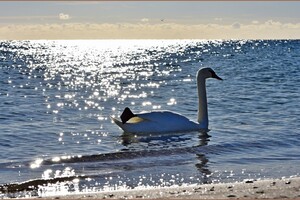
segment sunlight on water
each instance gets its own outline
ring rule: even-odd
[[[41,163],[42,165],[43,159],[38,159],[36,160],[32,163],[31,163],[30,167],[34,169],[35,168],[36,168],[40,167]]]
[[[117,105],[129,99],[136,99],[147,98],[155,95],[154,90],[148,91],[152,88],[157,90],[161,85],[165,85],[165,80],[163,79],[148,81],[149,77],[169,76],[172,71],[168,70],[158,71],[158,67],[161,63],[157,63],[155,59],[160,59],[162,55],[172,52],[174,48],[169,48],[169,42],[164,45],[165,42],[151,41],[140,43],[139,41],[96,41],[91,42],[81,41],[60,41],[50,49],[52,61],[51,62],[55,64],[45,68],[42,63],[36,64],[31,64],[30,70],[33,71],[41,68],[45,69],[44,79],[47,83],[43,89],[43,93],[46,97],[48,111],[58,115],[65,107],[74,108],[80,111],[92,109],[103,110],[105,102],[112,99],[117,100]],[[149,101],[144,101],[141,106],[149,106],[153,109],[161,109],[161,105],[153,104]],[[51,96],[51,90],[56,90],[61,91],[63,95],[59,95]],[[155,56],[150,56],[143,50],[148,49],[155,52]],[[166,104],[170,106],[177,103],[172,99]],[[47,43],[47,40],[42,42],[36,42],[35,46]],[[108,119],[98,115],[99,121]],[[171,63],[173,70],[181,70],[180,68],[176,69]],[[50,60],[44,59],[40,59],[46,63]],[[132,54],[136,55],[134,59],[130,58]],[[121,64],[122,68],[116,67]],[[133,46],[133,42],[138,42]],[[168,63],[162,63],[164,66]],[[130,103],[135,105],[135,102]]]

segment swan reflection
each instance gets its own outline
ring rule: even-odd
[[[209,161],[205,154],[205,150],[204,147],[208,145],[211,136],[206,132],[201,132],[197,133],[193,132],[189,133],[167,133],[159,134],[157,133],[146,135],[127,133],[124,132],[121,136],[121,144],[125,147],[124,151],[148,150],[149,152],[153,151],[153,156],[172,156],[176,155],[181,156],[185,154],[195,155],[195,160],[185,161],[183,163],[184,166],[187,162],[191,162],[195,163],[195,169],[200,173],[201,177],[201,183],[211,183],[210,176],[213,173],[209,170],[208,165]],[[175,163],[179,165],[181,163]],[[172,159],[169,160],[172,162]],[[185,157],[188,158],[189,156]]]

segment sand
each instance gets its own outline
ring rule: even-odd
[[[287,198],[292,199],[300,199],[300,177],[295,177],[291,178],[274,179],[264,180],[244,180],[243,182],[233,183],[206,184],[204,185],[180,186],[175,187],[161,188],[133,189],[132,190],[100,192],[94,193],[63,196],[53,196],[47,198],[56,199],[283,199]]]

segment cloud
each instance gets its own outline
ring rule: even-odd
[[[255,24],[259,24],[259,22],[260,21],[254,20],[250,23]]]
[[[271,26],[277,26],[277,27],[282,25],[282,23],[277,21],[269,20],[265,22],[266,25]]]
[[[241,28],[241,24],[237,22],[235,22],[235,23],[231,25],[233,29],[240,29]]]
[[[59,19],[62,20],[69,20],[70,18],[71,17],[67,14],[61,13],[59,15]]]
[[[215,21],[223,21],[223,18],[214,18]]]
[[[69,21],[62,23],[38,24],[0,24],[0,39],[82,39],[300,39],[300,23],[284,23],[272,20],[269,20],[264,22],[256,23],[241,24],[237,22],[233,24],[216,24],[212,23],[204,24],[192,24],[170,23],[65,23]]]
[[[144,22],[149,22],[149,19],[147,18],[142,18],[141,21]]]

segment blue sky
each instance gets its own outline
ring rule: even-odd
[[[1,9],[0,18],[0,39],[75,39],[140,38],[151,38],[155,39],[160,38],[183,39],[227,39],[231,36],[235,38],[278,38],[282,37],[291,38],[300,38],[300,2],[273,1],[261,2],[255,1],[241,2],[219,1],[215,2],[203,1],[152,1],[154,2],[120,1],[113,2],[105,1],[80,1],[70,2],[66,1],[48,2],[37,1],[27,2],[0,2]]]

